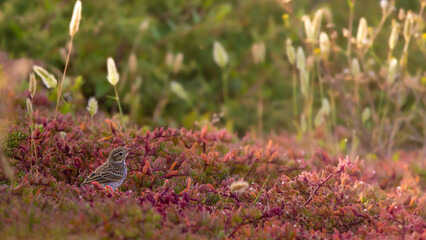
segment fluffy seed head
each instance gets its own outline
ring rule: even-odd
[[[329,114],[330,116],[331,111],[331,107],[329,102],[328,99],[324,98],[322,100],[322,105],[321,109],[323,109],[324,114],[328,116]]]
[[[183,63],[184,57],[183,53],[179,52],[178,55],[177,53],[174,59],[173,66],[173,73],[176,74],[180,71],[181,68]]]
[[[407,16],[406,16],[404,25],[403,34],[405,41],[409,41],[408,40],[411,36],[412,31],[414,23],[414,21],[413,14],[410,12],[408,12]]]
[[[356,40],[356,44],[359,49],[361,49],[365,46],[367,41],[368,27],[367,22],[365,18],[361,18],[359,23],[357,35]]]
[[[150,20],[146,19],[140,24],[139,29],[139,31],[144,31],[148,29],[149,25],[149,21]]]
[[[28,98],[27,97],[26,102],[27,111],[30,117],[33,115],[33,109],[31,100]]]
[[[306,60],[303,48],[302,47],[298,47],[297,52],[297,58],[296,67],[300,70],[305,69],[306,67]]]
[[[47,88],[53,88],[57,86],[57,81],[53,74],[49,73],[48,71],[43,68],[39,66],[34,65],[33,67],[33,71],[39,76]]]
[[[98,104],[97,100],[94,97],[90,97],[88,101],[87,109],[92,117],[97,113],[98,109]]]
[[[386,12],[388,9],[389,5],[389,1],[387,0],[380,0],[380,6],[382,10],[382,11]]]
[[[289,61],[291,65],[294,65],[296,57],[296,55],[294,47],[293,47],[291,39],[287,39],[286,42],[286,54]]]
[[[362,122],[363,124],[369,119],[371,115],[371,111],[369,107],[367,107],[363,110],[362,115]]]
[[[36,79],[33,73],[30,74],[29,85],[29,91],[32,99],[34,97],[36,90]]]
[[[190,100],[189,96],[186,91],[181,84],[175,81],[171,81],[170,85],[171,91],[179,97],[184,100],[190,105],[192,104],[191,99]]]
[[[389,40],[389,47],[392,51],[394,49],[397,43],[399,35],[398,27],[398,23],[396,21],[392,21],[392,29],[391,34]]]
[[[299,75],[301,87],[301,92],[304,97],[307,97],[309,93],[309,72],[304,68],[302,69],[300,69]]]
[[[74,8],[72,18],[70,22],[69,29],[70,36],[72,37],[76,34],[79,29],[80,19],[81,21],[81,15],[82,5],[80,0],[77,0],[74,6]]]
[[[394,58],[390,61],[388,71],[388,76],[387,80],[389,84],[391,84],[395,81],[396,75],[398,71],[398,63],[397,59]]]
[[[230,190],[233,192],[239,193],[243,193],[249,186],[249,184],[245,181],[236,181],[238,182],[233,182],[230,187]]]
[[[352,60],[351,67],[351,73],[352,71],[353,76],[357,76],[361,71],[360,68],[360,66],[359,62],[357,58],[353,58]]]
[[[213,56],[214,60],[219,67],[223,68],[227,65],[228,61],[228,55],[226,51],[222,45],[217,41],[214,42],[213,51]]]
[[[328,35],[325,32],[321,32],[320,37],[320,51],[322,56],[327,59],[329,55],[330,49],[330,43]]]
[[[315,41],[315,30],[313,25],[309,17],[305,16],[306,17],[302,18],[302,21],[304,21],[305,32],[307,37],[307,40],[312,43]]]
[[[113,86],[117,86],[116,85],[119,81],[119,75],[117,71],[115,63],[113,59],[114,58],[109,57],[107,60],[107,68],[108,72],[107,79]]]
[[[165,60],[165,63],[168,68],[171,69],[173,68],[174,58],[174,56],[172,52],[167,52]]]
[[[314,36],[316,39],[319,35],[321,27],[323,15],[323,11],[324,10],[320,9],[316,11],[314,18],[312,22],[314,34]]]

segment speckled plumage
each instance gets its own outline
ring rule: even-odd
[[[120,147],[111,151],[110,155],[107,161],[96,169],[95,171],[86,178],[82,184],[88,184],[95,181],[102,185],[103,187],[110,186],[114,190],[120,186],[124,181],[127,175],[127,168],[125,162],[126,157],[131,149]]]

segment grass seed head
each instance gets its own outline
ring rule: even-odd
[[[399,28],[398,24],[394,19],[392,22],[392,29],[391,34],[389,40],[389,47],[392,51],[394,49],[397,43],[399,35]]]
[[[42,67],[34,65],[33,67],[33,71],[39,76],[47,88],[55,88],[57,85],[57,81],[54,75],[50,73]]]
[[[213,51],[213,56],[214,60],[219,67],[223,68],[227,65],[228,61],[228,55],[226,51],[222,45],[217,41],[214,42]]]
[[[412,12],[409,11],[405,19],[404,27],[403,31],[403,35],[406,42],[407,41],[410,39],[414,23],[414,20]]]
[[[356,44],[357,48],[361,49],[365,46],[367,42],[368,28],[367,22],[365,18],[361,18],[359,23],[356,40]]]
[[[70,22],[69,29],[70,33],[69,31],[71,37],[75,37],[74,36],[77,32],[79,30],[79,26],[81,18],[82,5],[80,0],[77,0],[74,6],[73,14]]]
[[[32,99],[34,97],[36,90],[36,79],[33,73],[30,74],[29,85],[29,89],[28,89],[30,93]]]
[[[90,97],[88,101],[87,109],[92,117],[97,113],[98,109],[98,104],[97,100],[94,97]]]
[[[330,41],[328,36],[325,32],[321,32],[319,39],[320,39],[320,52],[322,56],[326,59],[328,58],[330,51]]]
[[[230,190],[233,192],[240,193],[244,193],[242,192],[246,191],[249,186],[248,182],[244,181],[236,181],[238,182],[233,182],[230,187]]]
[[[357,58],[353,58],[352,61],[351,67],[351,71],[354,77],[358,75],[361,71],[359,62]]]
[[[173,66],[173,73],[176,74],[180,71],[183,63],[184,57],[183,53],[179,52],[178,55],[177,53],[174,59]]]
[[[30,117],[33,115],[33,109],[31,100],[28,98],[27,97],[26,102],[27,111]]]
[[[323,15],[323,11],[324,10],[321,9],[317,10],[314,17],[312,22],[314,34],[315,39],[319,36],[321,28],[322,21]]]
[[[311,43],[315,42],[315,31],[314,26],[308,16],[306,16],[302,18],[302,21],[304,21],[305,32],[308,42],[312,42]]]
[[[387,80],[389,84],[391,84],[395,81],[396,75],[398,71],[398,63],[397,59],[394,58],[390,61],[388,71],[388,76]]]
[[[113,59],[114,58],[109,57],[107,60],[107,70],[108,72],[107,79],[114,87],[119,81],[119,75],[117,71],[115,63]]]
[[[294,47],[293,47],[291,39],[287,39],[286,42],[286,54],[289,61],[291,65],[294,65],[296,57],[296,55]]]
[[[296,65],[299,70],[305,69],[306,67],[306,60],[304,51],[302,47],[298,47],[297,52],[297,60]]]

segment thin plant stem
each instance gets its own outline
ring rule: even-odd
[[[226,111],[227,111],[228,111],[229,103],[228,80],[228,73],[227,75],[226,70],[222,69],[222,79],[224,103]],[[228,115],[227,112],[225,112],[225,116]]]
[[[328,125],[330,134],[333,142],[332,147],[334,147],[335,153],[336,154],[340,154],[337,138],[332,132],[333,128],[337,126],[336,106],[335,97],[331,90],[329,91],[331,110],[331,120],[329,124],[326,125]]]
[[[119,111],[121,116],[122,124],[123,126],[125,131],[127,132],[127,130],[124,120],[124,118],[120,102],[119,96],[117,90],[116,85],[114,85],[115,95],[116,93],[116,98],[118,105]]]
[[[377,111],[379,127],[379,134],[373,134],[373,143],[375,143],[378,138],[382,128],[382,119],[386,113],[385,114],[385,109],[383,105],[384,105],[384,94],[385,90],[381,91],[380,90],[379,101]]]
[[[297,78],[296,73],[294,68],[293,67],[292,71],[293,89],[293,101],[294,115],[295,119],[297,119],[298,113],[297,95]]]
[[[352,45],[351,40],[352,36],[353,22],[354,9],[355,1],[357,0],[347,0],[350,10],[349,19],[348,36],[347,53],[347,58],[349,66],[350,69],[351,67],[351,49]]]
[[[262,94],[261,90],[259,91],[258,104],[257,114],[258,120],[258,131],[259,137],[262,136],[263,128],[263,101]]]
[[[31,146],[30,149],[30,153],[31,157],[34,157],[35,161],[35,169],[37,173],[38,171],[38,166],[37,153],[34,138],[34,127],[33,114],[29,112],[30,126],[30,142]],[[34,166],[31,166],[32,170],[34,170]],[[31,98],[31,105],[33,104]]]
[[[379,120],[379,132],[378,137],[380,141],[380,137],[381,138],[383,134],[383,130],[387,115],[389,108],[389,101],[387,101],[383,104],[385,104],[383,108],[382,114],[382,118]]]
[[[324,97],[323,83],[323,79],[320,73],[320,70],[319,61],[316,61],[316,71],[318,78],[320,92],[320,96],[322,100]]]
[[[307,119],[308,131],[310,132],[312,129],[313,124],[312,123],[312,116],[314,97],[314,84],[313,79],[310,79],[309,81],[310,83],[309,90],[307,95],[305,99],[305,108]],[[309,76],[310,78],[312,77],[310,76]]]
[[[59,105],[59,100],[62,92],[63,84],[63,83],[65,79],[67,69],[69,62],[70,56],[72,49],[73,43],[72,45],[73,39],[73,37],[71,37],[69,50],[68,51],[67,57],[66,61],[62,78],[60,85],[58,85],[57,105],[56,106],[54,118],[56,119],[57,114]]]
[[[30,126],[30,132],[31,150],[31,156],[34,157],[35,161],[35,167],[36,173],[38,170],[38,163],[36,149],[35,143],[33,135],[34,135],[34,130],[33,119],[31,115],[30,117],[30,121],[31,119]],[[33,165],[33,169],[34,171],[34,167]]]
[[[270,176],[268,175],[266,179],[262,185],[261,189],[260,189],[258,194],[255,199],[254,204],[256,204],[258,199],[260,195],[263,190],[264,187]]]

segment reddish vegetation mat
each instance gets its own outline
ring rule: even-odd
[[[204,128],[200,131],[181,129],[157,129],[149,133],[133,128],[122,134],[110,120],[91,129],[66,118],[55,120],[37,118],[39,126],[35,133],[38,161],[31,157],[28,125],[17,126],[11,129],[6,146],[6,153],[10,159],[15,178],[12,183],[0,170],[0,236],[4,239],[24,238],[29,239],[63,239],[67,238],[86,239],[112,238],[117,239],[131,238],[174,239],[248,238],[267,239],[304,239],[310,237],[318,239],[378,238],[383,239],[426,239],[425,163],[417,153],[401,153],[398,161],[386,160],[366,161],[344,158],[331,158],[320,150],[312,156],[307,156],[287,148],[277,140],[265,145],[250,137],[240,139],[223,130]],[[113,193],[103,189],[98,185],[80,186],[84,178],[107,159],[109,153],[113,148],[124,145],[134,147],[127,161],[129,173],[123,185]],[[239,180],[247,181],[249,186],[244,193],[230,192],[230,184]]]

